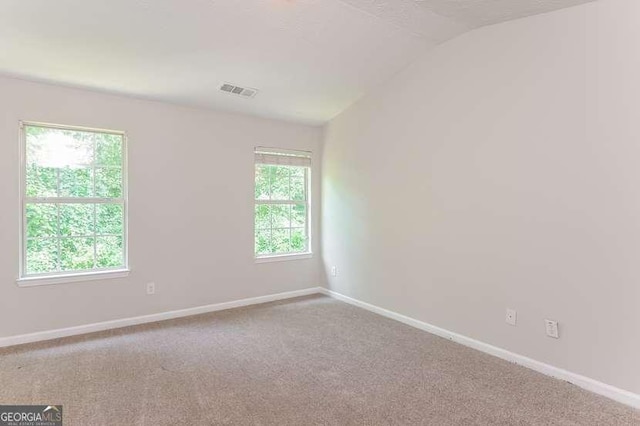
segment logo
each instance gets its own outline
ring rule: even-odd
[[[24,405],[20,406],[0,405],[0,426],[62,426],[63,412],[62,405]]]

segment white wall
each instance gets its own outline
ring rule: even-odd
[[[319,164],[321,129],[237,115],[200,110],[0,77],[0,280],[0,337],[129,317],[311,287],[319,284],[319,258],[255,265],[253,258],[253,151],[255,146],[271,146],[314,151]],[[129,139],[129,251],[131,275],[123,279],[20,288],[14,283],[18,273],[19,212],[18,189],[18,120],[28,120],[126,131]],[[319,169],[313,172],[315,200],[319,199]],[[156,282],[156,295],[146,296],[145,282]],[[319,217],[319,203],[315,203],[315,219]],[[319,251],[316,237],[313,251]]]
[[[578,7],[480,29],[443,44],[332,121],[326,129],[323,163],[323,264],[332,290],[636,393],[640,392],[640,22],[640,3],[636,0],[604,0]],[[545,337],[543,318],[559,320],[561,340]],[[518,327],[507,326],[504,319],[507,306],[518,310]],[[340,274],[333,278],[326,270],[337,264]]]

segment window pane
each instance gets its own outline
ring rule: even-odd
[[[272,232],[272,242],[273,248],[275,253],[286,253],[290,252],[290,229],[274,229]]]
[[[83,167],[75,168],[66,167],[60,170],[60,196],[65,197],[89,197],[93,196],[93,186],[91,169]]]
[[[118,204],[96,204],[96,234],[101,235],[123,235],[124,223],[124,210],[122,205]]]
[[[271,200],[290,200],[289,181],[289,167],[285,166],[271,166],[270,180],[271,186]]]
[[[290,205],[271,205],[271,220],[273,228],[281,228],[290,227]]]
[[[118,198],[122,197],[122,176],[121,169],[103,168],[97,168],[95,172],[95,187],[96,197],[109,198]]]
[[[26,207],[26,234],[28,238],[35,237],[56,236],[58,233],[57,227],[58,219],[57,206],[54,204],[49,204],[39,203],[37,204],[28,204]]]
[[[268,254],[273,252],[271,245],[271,230],[257,230],[255,236],[255,251],[256,255]]]
[[[96,244],[97,251],[96,266],[99,268],[103,268],[124,266],[124,258],[123,241],[122,237],[96,237]]]
[[[291,227],[306,227],[306,204],[296,204],[291,206]]]
[[[31,164],[27,166],[26,175],[26,195],[29,197],[53,197],[57,196],[57,169],[46,167],[41,167],[35,164]]]
[[[263,165],[255,165],[255,200],[268,200],[270,197],[269,181],[270,179],[271,167]]]
[[[42,127],[26,125],[25,130],[27,141],[32,143],[35,141],[49,130],[50,129]]]
[[[119,167],[122,165],[123,149],[123,136],[111,134],[95,134],[96,142],[96,164],[100,166],[114,166]]]
[[[291,198],[294,200],[306,200],[306,194],[305,181],[304,177],[291,177]]]
[[[65,236],[92,236],[94,233],[94,204],[60,204],[60,235]]]
[[[271,227],[270,206],[265,204],[255,205],[255,229],[268,229]]]
[[[60,243],[60,254],[61,270],[65,271],[94,269],[94,242],[93,238],[61,238]]]
[[[35,126],[25,126],[26,140],[26,157],[28,166],[34,164],[41,167],[62,168],[70,166],[89,166],[93,161],[93,141],[94,133],[71,130],[54,129]]]
[[[51,238],[49,239],[28,239],[26,245],[26,273],[32,274],[55,271],[57,268],[58,246],[58,240]]]
[[[307,241],[305,228],[292,228],[291,231],[291,252],[302,252],[307,250]]]
[[[291,177],[305,178],[304,177],[304,173],[306,169],[305,167],[291,167]]]

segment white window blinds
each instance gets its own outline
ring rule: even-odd
[[[311,152],[304,151],[284,150],[260,147],[256,147],[255,150],[255,163],[258,164],[279,165],[286,166],[311,167]]]

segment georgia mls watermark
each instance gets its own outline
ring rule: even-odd
[[[4,405],[0,405],[0,426],[62,426],[62,405],[22,405],[18,406]]]

